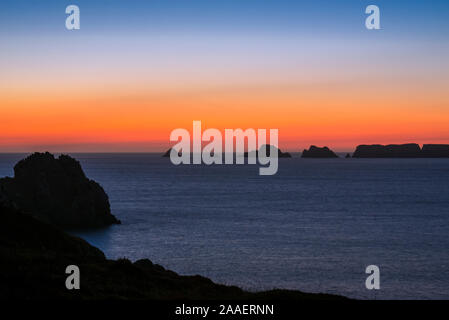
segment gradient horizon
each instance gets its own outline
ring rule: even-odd
[[[74,1],[1,1],[0,6],[0,152],[52,151],[57,152],[149,152],[164,151],[170,146],[169,135],[174,128],[185,128],[191,131],[193,120],[201,120],[204,128],[278,128],[280,149],[299,152],[312,144],[329,147],[337,151],[351,151],[359,144],[382,143],[449,143],[449,1],[399,1],[293,1],[279,0],[253,1],[158,0],[150,1]],[[65,30],[65,7],[70,4],[79,5],[81,13],[81,31]],[[375,31],[365,29],[365,7],[370,4],[379,5],[381,12],[381,30]]]

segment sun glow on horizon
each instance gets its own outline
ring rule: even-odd
[[[59,151],[146,152],[166,150],[170,146],[169,135],[173,129],[190,127],[193,120],[201,120],[205,126],[222,130],[229,128],[279,128],[279,146],[284,150],[299,151],[311,145],[327,146],[338,151],[352,151],[357,144],[380,143],[449,143],[449,45],[429,21],[427,27],[433,34],[417,35],[412,39],[408,33],[385,20],[385,29],[376,33],[365,32],[351,6],[347,7],[347,22],[336,16],[313,29],[285,24],[282,19],[272,21],[274,30],[254,30],[247,25],[238,25],[240,29],[224,28],[225,19],[207,29],[186,31],[180,26],[163,30],[164,22],[159,20],[152,22],[159,27],[149,32],[148,28],[110,31],[95,25],[90,14],[100,9],[92,5],[92,10],[83,21],[80,33],[67,33],[63,30],[35,32],[21,29],[2,34],[0,57],[0,152]],[[279,17],[287,14],[282,7],[268,7],[257,10],[278,10]],[[141,16],[126,16],[123,21],[133,21]],[[0,23],[19,24],[8,17]],[[315,14],[319,12],[311,5],[305,7]],[[210,14],[221,15],[222,9],[214,11]],[[50,18],[49,30],[55,29]]]

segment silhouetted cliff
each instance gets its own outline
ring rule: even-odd
[[[449,157],[449,145],[445,144],[424,144],[422,150],[422,157],[433,158],[442,158]]]
[[[321,148],[313,145],[311,146],[310,146],[309,150],[305,149],[304,150],[302,154],[302,158],[338,158],[338,156],[331,150],[327,147],[323,147]]]
[[[101,227],[121,222],[111,214],[108,196],[100,185],[86,177],[78,161],[66,155],[62,155],[56,159],[52,154],[48,153],[35,153],[17,163],[14,168],[14,178],[7,177],[0,179],[0,197],[5,205],[16,208],[35,217],[40,220],[60,227],[71,228]]]
[[[353,155],[353,158],[415,158],[422,157],[420,145],[412,143],[411,144],[391,145],[358,145]]]

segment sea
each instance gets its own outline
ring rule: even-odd
[[[71,232],[102,250],[108,258],[148,259],[182,275],[203,275],[221,284],[236,285],[250,291],[268,290],[278,288],[337,294],[360,299],[449,299],[449,159],[302,159],[295,153],[293,158],[279,159],[279,172],[272,176],[260,176],[258,165],[175,165],[159,154],[70,154],[80,161],[87,176],[101,184],[109,196],[112,212],[123,223],[98,230],[76,230]],[[26,154],[0,154],[0,176],[13,176],[13,165]],[[367,290],[365,283],[368,276],[365,269],[370,265],[377,265],[380,271],[380,290]]]

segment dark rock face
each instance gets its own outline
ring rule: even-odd
[[[444,158],[449,157],[449,145],[445,144],[424,144],[422,150],[422,157],[433,158]]]
[[[305,149],[302,154],[302,158],[338,158],[338,156],[331,150],[327,147],[322,147],[322,148],[311,145],[309,149]]]
[[[291,154],[287,152],[283,152],[278,148],[274,146],[270,145],[262,145],[258,150],[244,153],[244,157],[257,157],[259,152],[265,153],[268,157],[271,155],[271,152],[277,153],[278,154],[278,158],[291,158]]]
[[[52,154],[48,153],[35,153],[17,163],[14,168],[14,178],[0,178],[0,197],[5,205],[19,209],[25,213],[29,214],[42,221],[65,228],[83,228],[100,227],[121,222],[111,214],[108,196],[100,185],[86,177],[78,161],[65,154],[56,159]]]
[[[408,158],[421,157],[421,147],[417,144],[403,144],[399,145],[358,145],[353,155],[353,158]]]

